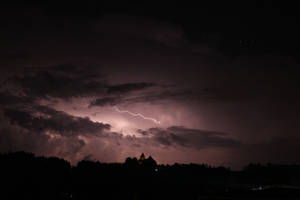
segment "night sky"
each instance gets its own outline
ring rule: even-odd
[[[300,152],[300,126],[299,113],[300,109],[299,70],[300,23],[297,16],[298,8],[295,4],[270,1],[238,1],[234,2],[204,1],[200,5],[184,3],[155,3],[149,0],[146,4],[122,3],[103,3],[88,1],[65,3],[58,1],[50,1],[46,3],[9,3],[0,5],[0,67],[0,152],[25,151],[45,156],[55,156],[69,160],[73,165],[83,159],[105,162],[124,162],[127,157],[139,156],[143,151],[147,157],[151,155],[159,164],[188,163],[205,163],[239,168],[251,162],[293,164],[300,164],[298,152]]]

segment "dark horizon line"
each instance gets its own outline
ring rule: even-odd
[[[244,171],[247,167],[252,166],[264,167],[275,166],[287,167],[290,166],[296,167],[300,167],[300,164],[285,164],[266,162],[268,163],[252,162],[247,163],[249,164],[243,165],[239,170],[230,168],[232,167],[227,167],[223,165],[213,165],[206,163],[181,163],[175,162],[172,164],[162,164],[156,163],[157,166],[160,166],[165,167],[163,166],[170,167],[179,165],[182,166],[186,166],[193,165],[200,166],[208,168],[223,168],[231,171],[240,172]],[[112,164],[121,164],[119,165],[125,164],[127,159],[135,159],[138,161],[140,160],[136,157],[126,157],[124,161],[125,162],[104,162],[97,160],[87,159],[83,159],[79,161],[74,165],[68,160],[61,157],[55,156],[49,156],[41,155],[39,156],[32,152],[24,151],[19,151],[0,152],[0,156],[4,155],[23,154],[32,156],[34,158],[58,159],[67,162],[72,168],[74,167],[78,167],[79,162],[88,162],[111,165]],[[151,158],[156,162],[154,158],[150,155],[145,159]]]

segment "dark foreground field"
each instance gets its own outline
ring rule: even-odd
[[[141,157],[139,160],[135,158],[127,158],[125,163],[103,163],[88,161],[81,161],[75,166],[71,166],[66,160],[55,158],[36,157],[32,154],[21,152],[0,155],[1,177],[1,188],[0,199],[118,199],[159,199],[206,199],[210,200],[221,199],[292,199],[300,199],[300,179],[299,166],[291,165],[287,166],[277,165],[270,165],[264,166],[257,164],[250,164],[241,171],[233,171],[227,168],[221,167],[212,167],[205,165],[190,164],[158,165],[151,157],[147,158]]]

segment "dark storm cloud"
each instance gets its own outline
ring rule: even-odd
[[[154,84],[152,83],[141,82],[139,83],[130,83],[115,85],[109,87],[107,91],[108,94],[123,94],[128,93],[132,91],[140,90],[148,88],[154,86]]]
[[[188,101],[192,100],[203,101],[233,101],[238,100],[245,99],[250,96],[243,91],[238,91],[233,88],[207,88],[203,89],[199,88],[185,88],[183,89],[176,89],[166,90],[159,93],[145,94],[147,95],[126,99],[127,102],[135,103],[138,102],[151,102],[163,100],[173,100]]]
[[[299,84],[299,80],[297,76],[298,63],[293,59],[283,56],[270,55],[268,56],[258,56],[242,57],[234,61],[233,66],[227,66],[226,69],[215,69],[216,71],[212,75],[216,77],[214,82],[204,87],[200,85],[193,85],[184,88],[180,85],[176,85],[176,87],[161,87],[151,92],[141,94],[138,96],[122,96],[121,101],[118,96],[118,102],[132,104],[130,103],[152,102],[164,100],[211,102],[253,102],[268,101],[277,102],[281,104],[293,102],[297,102],[300,98],[300,93],[297,87]],[[217,71],[218,70],[222,70],[221,73]]]
[[[38,106],[34,111],[27,111],[10,108],[5,109],[4,115],[8,118],[12,124],[17,124],[22,127],[28,130],[36,132],[52,131],[61,135],[66,136],[79,135],[92,134],[97,135],[101,135],[103,131],[110,129],[110,125],[97,122],[92,122],[89,118],[85,118],[72,116],[66,113],[61,111],[57,111],[47,107],[42,106]]]
[[[87,66],[80,67],[73,65],[58,65],[60,66],[55,66],[35,68],[27,68],[23,76],[17,76],[12,80],[17,83],[26,94],[34,98],[40,98],[55,97],[65,99],[73,97],[95,97],[100,96],[104,98],[94,102],[95,105],[103,105],[108,103],[109,98],[112,102],[117,101],[117,97],[107,97],[107,95],[123,95],[134,91],[143,90],[148,88],[154,86],[154,83],[141,82],[120,84],[114,85],[107,83],[104,76],[102,76],[97,67]]]
[[[152,83],[140,82],[138,83],[128,83],[116,85],[107,86],[107,94],[110,96],[98,98],[90,103],[89,107],[98,106],[104,106],[108,105],[112,106],[129,101],[131,100],[125,98],[129,95],[130,96],[128,93],[141,90],[145,90],[149,88],[154,86],[156,84]]]
[[[113,106],[118,104],[122,102],[121,99],[121,97],[105,97],[103,98],[99,98],[95,100],[90,103],[89,107],[98,106],[104,106],[108,105]]]
[[[180,89],[176,88],[166,89],[161,89],[161,88],[154,92],[150,93],[144,93],[138,96],[123,95],[121,96],[111,96],[107,98],[99,98],[95,100],[90,103],[90,107],[97,106],[104,106],[109,105],[113,106],[119,104],[149,103],[168,100],[179,101],[217,102],[226,102],[245,101],[249,101],[254,99],[263,94],[261,87],[257,89],[251,88],[245,89],[247,88],[236,86],[229,87],[209,88],[202,89],[200,88],[184,88]],[[264,94],[266,95],[266,91]]]
[[[168,100],[183,101],[193,101],[197,100],[208,101],[216,101],[225,100],[225,90],[213,88],[209,89],[199,89],[195,88],[181,89],[173,88],[171,89],[160,89],[151,93],[145,93],[138,96],[132,97],[129,95],[117,96],[113,96],[106,98],[100,98],[95,100],[90,103],[90,106],[97,106],[114,105],[124,103],[130,104],[139,103],[144,103],[160,101]],[[230,93],[227,93],[228,99],[233,98],[233,96],[230,96]]]
[[[34,97],[43,98],[49,96],[63,98],[91,96],[94,96],[98,94],[104,93],[105,89],[105,82],[102,80],[96,80],[95,76],[92,71],[87,70],[79,70],[74,66],[60,66],[59,68],[55,67],[54,68],[31,70],[33,69],[28,69],[29,71],[23,76],[15,77],[15,81],[20,84],[25,93]]]
[[[191,148],[201,149],[205,148],[218,147],[230,148],[237,147],[242,143],[232,138],[226,137],[227,133],[218,132],[203,130],[186,128],[181,126],[173,126],[166,129],[158,128],[151,128],[146,131],[138,130],[138,134],[139,133],[145,136],[150,136],[151,140],[153,140],[161,144],[166,146],[177,145],[184,147]]]
[[[14,95],[9,92],[5,91],[7,92],[0,92],[0,104],[5,105],[15,105],[27,103],[31,103],[32,101],[32,99],[30,97],[26,96],[18,96]]]

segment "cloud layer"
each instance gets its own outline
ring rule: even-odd
[[[276,24],[268,36],[254,37],[254,34],[235,29],[236,23],[228,27],[229,18],[214,17],[208,24],[203,17],[197,20],[190,16],[183,16],[189,19],[189,23],[169,20],[165,17],[137,16],[133,14],[105,14],[92,18],[72,19],[47,13],[42,9],[36,8],[24,13],[24,9],[14,7],[13,11],[5,11],[10,17],[0,34],[4,40],[0,49],[0,64],[5,67],[0,69],[0,150],[4,151],[27,150],[38,154],[60,156],[75,162],[83,158],[97,159],[101,161],[123,161],[128,156],[136,156],[143,152],[150,154],[161,163],[184,162],[203,162],[240,165],[252,161],[276,161],[276,156],[280,155],[280,162],[299,162],[292,154],[297,151],[299,124],[299,80],[297,70],[300,62],[295,56],[286,54],[289,50],[280,51],[271,48],[278,45],[278,38],[269,39],[271,35],[281,36]],[[116,112],[113,106],[159,120],[160,124],[124,113]],[[295,32],[283,30],[289,34]],[[261,26],[257,32],[261,32]],[[269,45],[263,41],[269,41]]]

